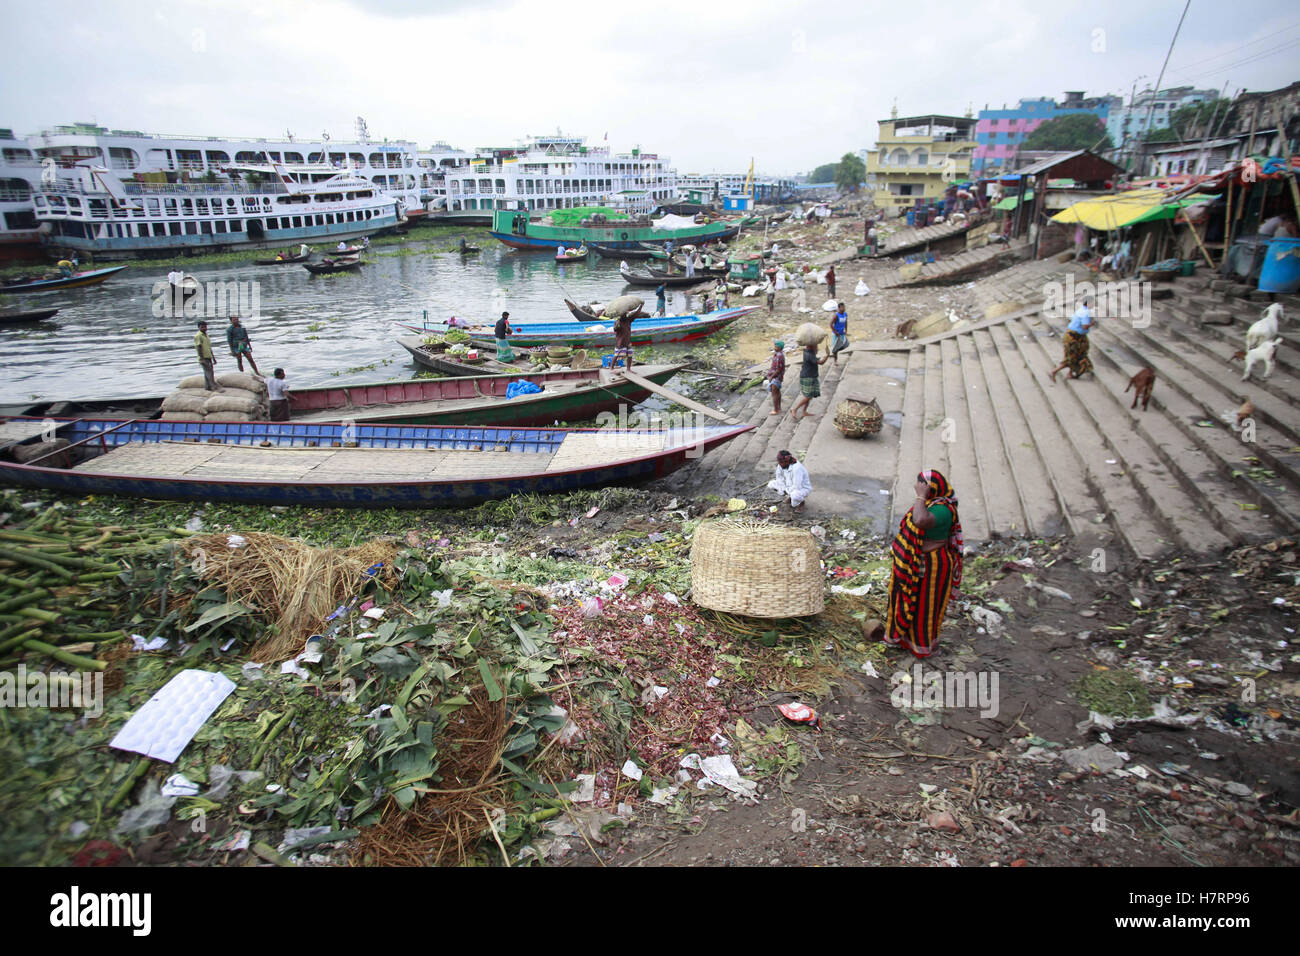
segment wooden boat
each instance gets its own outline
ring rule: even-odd
[[[335,260],[328,258],[323,259],[321,263],[303,263],[304,267],[314,275],[335,273],[357,269],[364,263],[356,256],[343,259]]]
[[[587,306],[581,306],[569,299],[565,298],[566,306],[577,321],[588,324],[604,322],[611,323],[613,319],[597,315]],[[649,314],[642,311],[633,314],[633,319],[642,318],[650,318]]]
[[[459,254],[464,255],[475,254],[480,252],[481,248],[477,246],[466,245],[458,249]]]
[[[643,260],[651,257],[650,250],[636,247],[620,248],[601,244],[589,241],[588,246],[603,258],[616,259]]]
[[[713,276],[700,274],[690,277],[683,275],[668,275],[638,274],[628,270],[620,269],[620,275],[629,285],[644,287],[656,287],[661,284],[670,288],[676,288],[696,285],[713,281]]]
[[[272,266],[306,262],[312,258],[313,252],[308,252],[307,254],[281,258],[259,259],[253,260],[255,265],[264,266]]]
[[[45,309],[43,310],[31,310],[14,312],[0,313],[0,324],[14,324],[44,321],[56,315],[60,309]]]
[[[549,424],[557,420],[574,421],[587,420],[624,402],[637,403],[648,395],[646,390],[615,382],[607,368],[532,371],[507,367],[507,373],[486,373],[480,367],[469,376],[293,389],[291,421],[317,422],[345,420],[377,424],[467,425],[477,424],[520,425]],[[84,417],[119,420],[152,420],[161,417],[162,396],[91,401],[48,401],[0,408],[0,417],[57,418]],[[662,384],[685,366],[681,364],[636,367],[636,371]],[[523,378],[545,387],[543,392],[507,400],[508,385]]]
[[[531,360],[532,353],[525,349],[515,349],[515,360],[509,364],[497,360],[495,343],[475,343],[474,347],[481,353],[479,362],[468,361],[461,355],[425,346],[421,336],[403,336],[397,340],[409,352],[417,364],[443,375],[462,376],[478,376],[494,373],[510,373],[518,375],[533,370],[535,365]],[[415,331],[424,331],[412,326],[400,326]]]
[[[80,495],[105,494],[181,500],[334,507],[423,507],[466,504],[527,493],[551,493],[658,478],[755,427],[747,424],[668,429],[561,429],[557,428],[397,426],[344,423],[241,423],[74,419],[55,423],[54,436],[70,442],[21,464],[15,462],[14,445],[40,446],[49,420],[10,419],[0,423],[0,483]]]
[[[634,346],[691,341],[706,337],[759,309],[759,306],[718,310],[701,316],[693,314],[633,320],[631,341]],[[599,319],[595,321],[512,324],[511,345],[528,347],[566,345],[576,348],[614,348],[613,320]],[[470,330],[469,335],[475,343],[495,341],[492,332]]]
[[[342,250],[336,248],[328,251],[326,255],[336,258],[343,258],[358,255],[367,249],[365,246],[350,246]]]
[[[557,252],[555,259],[556,262],[572,262],[585,261],[589,255],[589,250],[585,245],[580,247],[577,251],[571,254],[561,254]]]
[[[127,267],[119,266],[75,273],[71,276],[27,281],[19,281],[0,285],[0,293],[39,292],[100,284]]]

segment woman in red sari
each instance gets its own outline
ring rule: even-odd
[[[956,593],[961,581],[963,542],[955,492],[942,473],[932,470],[918,474],[913,505],[904,516],[892,546],[893,567],[884,641],[901,646],[921,658],[930,656],[935,650],[941,625],[951,596]]]

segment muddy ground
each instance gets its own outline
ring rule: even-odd
[[[832,695],[812,701],[821,718],[820,730],[786,721],[775,707],[795,697],[779,693],[750,701],[748,719],[757,731],[787,730],[804,761],[760,782],[754,799],[686,787],[668,808],[640,804],[632,822],[579,843],[555,861],[574,866],[712,865],[723,866],[908,864],[925,866],[1276,865],[1300,863],[1300,769],[1296,757],[1300,656],[1295,650],[1296,544],[1287,540],[1213,559],[1172,559],[1160,567],[1126,566],[1094,571],[1094,556],[1073,555],[1067,542],[997,542],[968,562],[965,594],[950,606],[938,653],[924,662],[858,634],[861,662],[850,652]],[[900,674],[924,683],[926,671],[997,674],[996,713],[970,706],[896,707]],[[1002,626],[981,626],[972,617],[997,608]],[[828,548],[827,563],[834,564],[836,548],[863,549],[841,542]]]

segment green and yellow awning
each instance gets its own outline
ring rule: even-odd
[[[1143,222],[1174,218],[1180,208],[1205,201],[1205,196],[1168,201],[1165,192],[1159,189],[1139,189],[1113,195],[1096,197],[1080,201],[1051,217],[1051,221],[1063,223],[1080,223],[1090,229],[1101,231],[1109,231]]]

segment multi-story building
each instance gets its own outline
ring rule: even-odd
[[[907,207],[942,198],[948,184],[969,179],[975,146],[975,118],[932,114],[898,118],[895,112],[889,119],[879,121],[879,133],[875,148],[867,151],[867,185],[877,207],[897,211]]]
[[[1147,131],[1168,128],[1173,112],[1182,107],[1218,97],[1218,90],[1197,90],[1190,86],[1184,86],[1155,91],[1148,89],[1134,96],[1129,105],[1112,108],[1106,121],[1109,136],[1123,162],[1123,157],[1131,156]]]
[[[988,175],[1008,171],[1014,167],[1020,146],[1028,135],[1045,122],[1073,113],[1089,113],[1097,116],[1106,124],[1112,109],[1122,106],[1122,98],[1115,96],[1085,98],[1082,91],[1070,91],[1062,104],[1050,98],[1021,99],[1017,108],[993,110],[987,108],[979,112],[975,130],[975,137],[978,144],[974,152],[971,171],[976,175]]]

